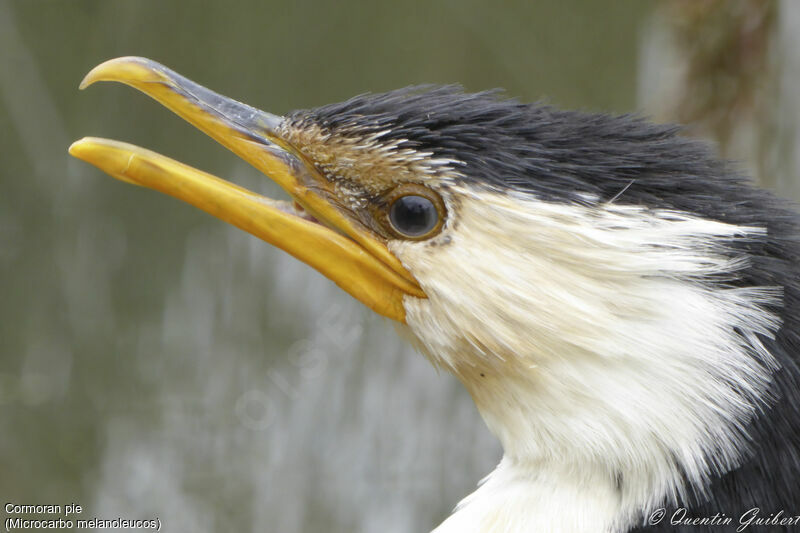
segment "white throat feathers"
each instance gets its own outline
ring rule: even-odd
[[[440,235],[426,242],[395,241],[390,248],[418,279],[428,299],[406,299],[407,335],[434,364],[455,374],[467,388],[491,431],[501,440],[505,454],[501,464],[437,531],[494,531],[532,531],[616,531],[634,524],[663,500],[672,501],[689,493],[703,495],[711,475],[737,467],[749,450],[745,426],[770,399],[767,390],[777,364],[758,337],[772,338],[781,320],[767,308],[782,302],[779,287],[735,287],[724,283],[747,266],[746,255],[731,244],[764,235],[764,228],[735,226],[679,212],[610,203],[579,205],[539,201],[530,195],[453,185],[451,190],[458,203],[447,208],[457,214]],[[596,513],[588,523],[580,513],[595,507]],[[527,505],[529,512],[508,514],[516,505]],[[526,520],[516,525],[503,523],[504,517]]]

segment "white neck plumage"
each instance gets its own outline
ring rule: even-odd
[[[585,452],[593,439],[597,446],[608,447],[614,427],[603,427],[603,405],[597,404],[596,422],[579,429],[585,422],[579,412],[586,407],[580,400],[563,395],[555,405],[543,396],[533,399],[530,384],[512,380],[497,382],[483,368],[476,376],[481,379],[479,391],[471,375],[465,381],[488,425],[503,443],[505,454],[497,469],[486,478],[476,492],[460,502],[455,513],[436,529],[434,533],[526,533],[533,532],[572,533],[615,533],[624,531],[640,517],[639,509],[657,504],[654,494],[663,495],[674,488],[677,474],[668,457],[658,457],[664,450],[643,450],[640,459],[629,458],[632,462],[649,460],[658,467],[627,468],[623,473],[621,463],[627,459],[616,454],[591,456]],[[504,400],[487,398],[483,392],[492,388],[495,392],[502,388]],[[565,442],[570,431],[580,432],[582,436],[571,443]],[[573,403],[574,411],[563,405]]]
[[[437,528],[433,533],[515,533],[546,532],[569,533],[610,533],[618,531],[624,510],[614,482],[602,468],[580,468],[575,465],[559,464],[549,460],[516,462],[505,456],[497,469],[488,477],[478,490],[461,502],[456,512]]]
[[[768,398],[766,391],[776,364],[757,336],[771,336],[780,322],[766,307],[780,302],[781,293],[771,288],[733,288],[712,282],[747,267],[743,257],[732,254],[728,242],[763,233],[759,228],[738,227],[678,213],[611,204],[588,207],[550,203],[486,192],[472,202],[468,191],[460,191],[459,225],[441,233],[439,246],[423,248],[400,242],[393,250],[422,284],[429,299],[406,301],[408,331],[416,344],[435,364],[456,374],[469,391],[490,429],[502,442],[505,454],[500,466],[435,532],[595,532],[618,533],[636,524],[646,512],[691,490],[704,491],[711,476],[738,466],[747,447],[742,429]],[[502,257],[486,256],[491,250],[504,252]]]

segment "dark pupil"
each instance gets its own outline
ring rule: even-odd
[[[390,220],[394,228],[399,232],[408,236],[415,237],[424,235],[433,229],[436,225],[438,221],[438,214],[436,208],[432,202],[426,198],[419,196],[410,195],[399,198],[391,205],[390,212]]]

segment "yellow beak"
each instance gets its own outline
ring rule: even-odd
[[[94,68],[80,84],[81,90],[97,81],[116,81],[127,84],[147,94],[234,152],[280,185],[311,217],[295,210],[291,203],[269,199],[216,177],[140,147],[112,140],[87,137],[72,144],[70,154],[92,164],[118,179],[157,190],[187,202],[280,248],[313,267],[377,313],[405,323],[404,297],[425,298],[425,294],[413,277],[387,248],[384,240],[364,226],[337,200],[330,184],[302,154],[279,136],[278,131],[282,119],[217,94],[148,59],[133,57],[124,57],[108,61]]]

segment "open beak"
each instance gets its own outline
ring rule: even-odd
[[[365,227],[337,199],[329,182],[304,155],[279,136],[278,131],[282,118],[256,109],[215,93],[146,58],[124,57],[105,62],[91,70],[80,84],[81,90],[97,81],[116,81],[132,86],[153,98],[231,150],[280,185],[302,209],[296,209],[294,204],[270,199],[146,149],[113,140],[87,137],[71,144],[69,154],[92,164],[118,179],[157,190],[187,202],[280,248],[313,267],[377,313],[405,323],[404,297],[426,297],[414,278],[388,249],[383,239]]]

